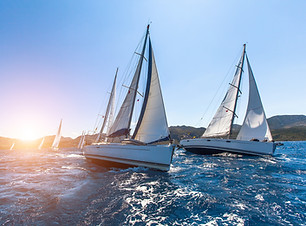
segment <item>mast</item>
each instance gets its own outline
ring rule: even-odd
[[[106,110],[103,123],[98,136],[96,140],[96,142],[99,142],[100,138],[102,134],[106,124],[108,120],[109,113],[111,108],[112,103],[113,103],[112,99],[113,97],[116,84],[117,75],[118,71],[118,67],[116,70],[116,72],[112,88],[108,104]]]
[[[132,120],[133,113],[137,92],[139,81],[140,76],[139,76],[141,73],[142,66],[145,50],[147,39],[147,38],[149,34],[149,29],[150,25],[148,23],[147,28],[146,34],[145,38],[144,43],[142,50],[141,57],[140,55],[139,68],[139,72],[136,84],[136,86],[133,98],[132,104],[132,108],[128,124],[128,128],[130,129],[131,120]],[[130,132],[129,130],[128,134],[125,134],[128,136]]]
[[[239,74],[239,82],[237,88],[237,94],[235,100],[233,111],[232,119],[231,120],[230,129],[228,137],[229,139],[232,133],[232,127],[234,119],[236,115],[235,113],[236,111],[238,96],[239,96],[238,93],[240,91],[241,77],[243,70],[244,61],[246,49],[246,44],[244,44],[243,47],[242,59],[241,66]],[[238,64],[237,69],[239,69],[239,65]]]

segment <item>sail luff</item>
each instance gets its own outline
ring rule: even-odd
[[[244,44],[242,58],[241,56],[242,60],[240,71],[239,74],[239,81],[238,85],[237,92],[236,96],[235,101],[233,112],[232,118],[231,120],[230,129],[229,133],[228,138],[230,137],[232,133],[232,129],[233,123],[236,113],[237,104],[238,96],[239,96],[238,94],[240,90],[241,78],[241,77],[243,70],[245,56],[246,50],[246,44]],[[239,65],[238,66],[239,68]]]
[[[263,141],[264,140],[271,141],[273,140],[266,117],[258,89],[251,67],[247,56],[246,56],[248,68],[249,80],[249,96],[247,109],[243,124],[238,134],[236,139],[241,140],[251,140],[255,139]]]
[[[109,120],[113,118],[109,116],[112,116],[114,107],[113,108],[114,104],[115,92],[116,82],[118,70],[118,68],[117,67],[115,77],[113,83],[111,92],[109,100],[104,117],[104,120],[101,128],[97,138],[95,142],[99,142],[99,141],[101,137],[106,124],[108,121],[108,124],[113,123]]]
[[[148,25],[143,47],[140,56],[136,70],[128,91],[114,122],[111,127],[110,130],[108,137],[113,137],[128,136],[130,132],[130,128],[135,102],[138,87],[139,79],[142,67],[146,44],[149,33],[149,25]]]

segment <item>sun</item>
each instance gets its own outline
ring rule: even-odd
[[[29,141],[34,140],[40,137],[39,136],[39,135],[36,130],[32,127],[23,127],[20,131],[20,139],[25,141]]]

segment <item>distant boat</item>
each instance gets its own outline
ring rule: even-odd
[[[41,149],[44,143],[45,137],[43,137],[41,142],[38,148],[38,150],[42,150]]]
[[[78,149],[83,149],[83,147],[85,143],[85,131],[83,131],[78,145]]]
[[[58,150],[59,145],[61,138],[61,133],[62,119],[61,119],[57,134],[56,134],[55,138],[51,147],[52,150]]]
[[[104,141],[107,141],[107,136],[109,135],[111,126],[113,122],[115,107],[116,86],[116,82],[118,70],[118,68],[117,68],[113,84],[108,103],[104,117],[103,123],[99,133],[98,134],[98,135],[95,142],[97,143],[101,141],[103,130],[104,132],[105,127],[107,127],[106,135]]]
[[[101,162],[107,166],[121,167],[132,166],[137,166],[150,168],[165,171],[169,170],[173,153],[173,147],[170,141],[170,136],[161,90],[158,74],[153,53],[151,42],[149,35],[149,25],[148,25],[142,49],[135,73],[123,102],[119,111],[107,134],[108,141],[103,143],[97,143],[84,147],[84,154],[87,159]],[[148,67],[146,76],[146,88],[143,102],[138,120],[136,126],[132,135],[130,134],[132,117],[138,91],[138,86],[143,63],[143,59],[148,59]],[[162,141],[169,141],[169,145],[157,145]],[[148,51],[148,58],[145,58],[146,48]]]
[[[13,150],[15,143],[13,143],[10,148],[10,150]]]
[[[195,139],[186,139],[181,141],[180,144],[188,151],[199,154],[211,154],[225,152],[254,155],[273,155],[276,146],[272,139],[272,137],[258,90],[248,58],[246,55],[246,45],[244,44],[243,52],[235,73],[234,77],[222,102],[215,115],[201,138]],[[235,114],[238,97],[240,93],[240,86],[244,62],[245,57],[247,61],[249,80],[249,96],[247,109],[244,121],[236,139],[229,139],[232,133],[232,129],[234,118],[238,116]]]

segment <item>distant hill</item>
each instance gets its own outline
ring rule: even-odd
[[[306,116],[304,115],[277,115],[279,116],[274,116],[268,119],[268,122],[271,129],[282,129],[296,127],[305,127],[306,125]]]
[[[268,121],[271,131],[274,140],[279,141],[291,141],[306,140],[306,115],[277,115],[279,116],[274,116],[268,119]],[[172,139],[175,139],[178,143],[181,139],[192,138],[198,138],[204,133],[205,129],[204,127],[197,128],[183,125],[184,126],[173,126],[169,127]],[[0,137],[0,149],[9,149],[14,142],[14,149],[37,149],[41,142],[42,138],[32,141],[24,141],[12,138]],[[62,137],[59,147],[61,148],[72,147],[77,147],[80,140],[80,136],[74,139],[67,137]],[[53,141],[55,136],[46,136],[45,139],[44,144],[42,148],[47,148],[51,147]],[[96,135],[86,135],[86,144],[90,144],[94,142],[96,138]],[[236,125],[236,123],[233,127],[233,137],[236,137],[242,125]]]

